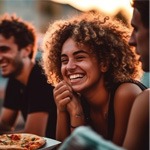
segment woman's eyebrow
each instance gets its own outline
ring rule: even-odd
[[[85,54],[89,55],[89,52],[88,52],[84,50],[77,50],[79,51],[75,51],[73,54],[74,56],[80,54]],[[67,57],[67,55],[65,54],[61,54],[61,59],[63,57]]]
[[[79,50],[77,51],[76,51],[72,54],[75,55],[82,53],[89,54],[89,52],[83,50]],[[68,56],[65,54],[61,54],[61,58],[62,57]]]
[[[61,54],[61,57],[67,57],[67,55],[65,54]]]
[[[79,50],[75,52],[72,54],[75,55],[82,53],[89,54],[89,52],[83,50]]]

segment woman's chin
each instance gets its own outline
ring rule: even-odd
[[[81,95],[82,91],[84,91],[84,88],[80,86],[72,86],[73,91],[77,93],[80,93]]]

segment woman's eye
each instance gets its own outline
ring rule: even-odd
[[[66,59],[61,59],[61,63],[63,64],[67,64],[68,60]]]
[[[80,60],[86,57],[83,56],[79,56],[75,58],[78,60]]]

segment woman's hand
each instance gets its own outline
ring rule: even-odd
[[[54,96],[55,102],[57,106],[58,115],[63,114],[63,116],[67,113],[70,117],[70,121],[69,125],[71,129],[71,131],[76,127],[80,126],[85,124],[83,110],[80,101],[80,95],[74,92],[69,84],[64,81],[61,81],[54,89]],[[62,120],[62,115],[61,118]],[[64,119],[63,120],[64,122]],[[62,121],[61,122],[62,124]]]
[[[64,81],[59,82],[58,84],[54,89],[53,94],[54,92],[54,97],[57,108],[59,111],[66,111],[67,109],[67,104],[71,101],[72,95],[72,90],[70,86]]]
[[[72,94],[71,100],[67,105],[67,109],[71,117],[72,116],[79,114],[83,114],[82,105],[81,107],[80,99],[80,95],[74,92]]]
[[[75,93],[72,89],[70,85],[64,81],[61,81],[54,89],[54,96],[55,102],[57,106],[58,111],[67,111],[70,115],[71,116],[75,114],[81,114],[82,112],[82,107],[80,103],[80,98],[79,94]]]

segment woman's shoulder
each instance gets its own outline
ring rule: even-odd
[[[122,83],[118,86],[114,92],[114,97],[115,101],[120,101],[118,102],[124,101],[128,102],[128,101],[132,100],[130,101],[134,101],[137,96],[145,89],[143,87],[142,89],[139,85],[132,82],[126,82]],[[142,86],[142,83],[141,84]]]
[[[139,86],[139,84],[136,84],[132,82],[125,82],[123,83],[122,83],[116,88],[115,95],[117,94],[119,96],[120,95],[124,96],[128,94],[133,94],[131,93],[139,94],[141,92],[143,92],[141,91],[145,89],[140,87],[142,86]]]
[[[148,89],[147,88],[144,84],[139,81],[135,80],[127,80],[129,81],[119,82],[115,83],[114,86],[115,90],[129,87],[129,88],[132,87],[138,87],[142,90]]]

